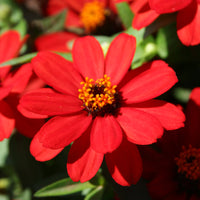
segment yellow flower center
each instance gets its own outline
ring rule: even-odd
[[[96,0],[95,1],[86,3],[85,4],[80,14],[80,19],[87,32],[91,32],[91,31],[95,30],[96,27],[101,25],[103,24],[105,19],[105,15],[106,11],[105,11],[103,3]]]
[[[106,75],[104,75],[104,77],[95,81],[92,79],[90,79],[87,77],[86,76],[85,81],[80,83],[82,86],[83,84],[82,89],[79,89],[79,99],[82,100],[83,104],[83,107],[90,113],[97,112],[95,113],[102,111],[105,107],[113,104],[116,103],[116,96],[117,94],[116,89],[117,85],[112,86],[110,79],[111,78]]]
[[[183,145],[183,150],[179,155],[179,157],[176,157],[175,160],[176,164],[178,167],[178,173],[179,173],[183,174],[186,178],[192,180],[196,180],[200,178],[200,149],[194,148],[193,148],[190,144],[188,149],[186,149]]]

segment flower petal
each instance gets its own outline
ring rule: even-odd
[[[86,36],[86,37],[79,38],[76,40],[75,40],[72,51],[73,58],[74,64],[77,69],[82,75],[83,77],[87,77],[92,78],[95,80],[103,77],[104,71],[104,57],[102,49],[100,45],[96,39],[94,37],[90,36]]]
[[[71,50],[71,46],[68,44],[77,38],[78,37],[76,34],[68,32],[56,32],[54,33],[50,33],[43,35],[39,37],[35,40],[35,43],[37,50],[41,51],[46,50],[51,50],[61,52],[70,52]]]
[[[124,130],[127,136],[130,141],[136,144],[145,145],[151,144],[157,141],[157,139],[161,137],[163,134],[163,129],[160,122],[152,115],[137,109],[129,107],[122,107],[120,113],[117,118],[117,119],[121,126]]]
[[[151,9],[149,5],[148,0],[143,1],[139,0],[136,0],[131,3],[131,8],[134,14],[135,14],[133,19],[132,26],[138,30],[149,25],[156,19],[159,17],[159,14],[155,12],[155,11]]]
[[[170,103],[164,101],[158,100],[151,100],[146,102],[133,105],[134,108],[135,106],[137,110],[141,110],[152,115],[159,120],[164,128],[168,130],[171,130],[180,128],[184,126],[185,116],[181,109],[174,105]]]
[[[119,184],[123,186],[129,186],[132,184],[136,184],[139,180],[142,174],[142,161],[139,152],[135,144],[128,142],[125,138],[118,149],[117,149],[111,153],[106,154],[105,157],[108,169],[114,180]]]
[[[152,99],[162,94],[171,88],[178,80],[175,73],[173,69],[169,67],[168,66],[164,61],[158,60],[146,64],[133,71],[131,75],[132,75],[132,79],[120,89],[122,93],[123,97],[126,101],[126,103],[136,103]]]
[[[200,139],[200,125],[199,121],[200,117],[200,87],[196,87],[198,88],[193,89],[190,95],[190,97],[189,101],[187,105],[186,112],[186,138],[187,144],[190,144],[197,148],[199,148],[200,147],[199,143]]]
[[[199,4],[195,1],[193,1],[189,6],[182,10],[178,12],[177,17],[177,33],[180,40],[183,44],[187,46],[191,45],[195,45],[200,44],[200,28],[199,30],[200,24],[200,4]]]
[[[17,110],[24,116],[28,118],[37,119],[49,118],[48,117],[48,115],[44,115],[38,114],[31,112],[26,109],[20,104],[17,106]]]
[[[70,177],[73,181],[77,181],[84,182],[90,180],[97,172],[100,167],[103,160],[104,154],[95,152],[90,146],[90,138],[89,131],[85,133],[78,139],[73,143],[68,155],[67,168],[68,173]]]
[[[15,121],[14,116],[12,110],[9,105],[5,102],[4,101],[0,101],[0,141],[1,141],[6,138],[9,138],[15,126]]]
[[[111,76],[111,81],[113,85],[118,84],[127,72],[131,65],[132,60],[135,52],[136,46],[136,41],[135,37],[129,35],[124,33],[123,33],[119,35],[112,41],[112,42],[107,53],[105,63],[105,74],[107,74],[110,78]]]
[[[166,0],[168,1],[164,0],[149,0],[149,2],[151,9],[152,9],[161,14],[166,13],[176,12],[177,11],[182,9],[190,4],[193,0]]]
[[[92,118],[91,116],[87,116],[85,112],[83,112],[76,115],[68,116],[58,116],[51,119],[41,128],[39,132],[39,136],[38,136],[40,141],[43,145],[45,147],[55,149],[63,148],[65,147],[78,138],[85,132],[91,123],[92,122]]]
[[[96,117],[93,123],[91,133],[91,146],[96,152],[103,153],[111,152],[117,148],[120,144],[122,140],[122,132],[121,128],[119,124],[113,116],[106,116],[104,117]]]
[[[64,148],[58,149],[52,149],[43,147],[42,143],[40,143],[38,138],[37,135],[36,135],[31,142],[30,147],[30,151],[31,153],[37,161],[46,161],[50,160],[59,154],[63,149]]]
[[[85,3],[89,1],[87,0],[80,0],[82,1],[78,0],[72,0],[74,1],[69,0],[65,0],[70,8],[73,10],[77,13],[81,12],[82,9]]]
[[[67,8],[68,4],[67,5],[67,0],[57,1],[59,0],[49,0],[47,4],[47,8],[46,8],[48,15],[53,15],[58,13],[63,10]]]
[[[27,137],[31,138],[38,132],[40,128],[44,125],[45,121],[44,119],[32,119],[25,117],[17,110],[17,106],[19,102],[19,94],[15,93],[11,93],[5,100],[7,104],[8,102],[9,106],[13,109],[12,110],[15,120],[15,127],[18,131],[19,132],[23,135]]]
[[[77,13],[72,10],[68,10],[67,15],[67,17],[65,23],[65,27],[68,27],[66,28],[70,27],[74,28],[74,27],[78,28],[82,28],[82,23],[80,19],[79,13]]]
[[[76,96],[78,96],[78,88],[80,88],[80,83],[82,79],[80,75],[74,68],[72,63],[66,60],[62,57],[61,56],[51,52],[39,52],[36,57],[33,58],[31,62],[33,66],[35,73],[49,85],[60,92],[70,94]]]
[[[175,181],[173,177],[174,177],[172,169],[168,169],[164,168],[154,179],[147,184],[148,190],[153,199],[164,199],[164,197],[174,193],[179,190],[178,183],[179,182]]]
[[[27,85],[30,79],[32,74],[33,74],[32,71],[32,67],[30,63],[28,63],[23,65],[16,71],[16,72],[11,79],[7,81],[5,79],[5,84],[12,84],[13,86],[12,91],[10,92],[15,93],[19,93],[23,92]]]
[[[31,92],[30,92],[24,95],[20,100],[20,105],[25,109],[26,109],[31,112],[38,114],[51,116],[56,115],[71,114],[82,110],[81,103],[81,101],[76,97],[70,95],[62,94],[55,92],[49,88],[44,88]]]
[[[0,36],[0,63],[4,62],[12,58],[16,57],[19,52],[20,49],[24,43],[26,39],[26,38],[22,40],[20,39],[20,35],[17,31],[11,30],[8,31],[4,33]],[[0,69],[0,76],[1,78],[5,77],[10,68],[8,67],[4,67]],[[8,48],[11,46],[12,46],[12,48]]]

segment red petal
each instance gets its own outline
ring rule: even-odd
[[[103,160],[104,154],[98,153],[93,150],[90,146],[90,136],[88,131],[87,133],[83,134],[80,138],[73,143],[68,155],[67,168],[68,173],[70,177],[73,181],[79,181],[84,182],[90,180],[97,172],[100,167]]]
[[[157,12],[161,14],[166,13],[176,12],[177,11],[182,9],[190,4],[193,0],[166,0],[168,1],[164,0],[149,0],[150,7]]]
[[[14,95],[14,93],[10,95],[5,99],[6,103],[8,103],[12,109],[15,120],[15,127],[18,131],[19,132],[27,137],[32,138],[39,130],[42,126],[43,124],[44,126],[45,120],[43,119],[30,119],[25,117],[17,110],[17,106],[19,101],[19,95],[15,93]]]
[[[83,113],[71,116],[58,116],[51,119],[40,129],[39,134],[39,139],[42,144],[43,142],[43,146],[49,148],[56,149],[65,147],[78,138],[85,132],[91,123],[92,122],[92,118],[91,116],[87,116],[85,112],[81,112]]]
[[[37,75],[46,82],[46,83],[62,93],[67,93],[76,96],[78,96],[78,88],[80,88],[80,83],[82,79],[78,73],[74,68],[72,63],[66,60],[62,57],[61,56],[51,52],[39,52],[36,57],[35,56],[32,60],[33,68]]]
[[[159,14],[157,13],[149,7],[149,5],[148,0],[143,1],[139,0],[135,0],[137,1],[133,1],[132,5],[131,3],[131,8],[135,15],[134,16],[132,24],[133,27],[139,30],[140,29],[149,25],[157,18],[159,17]]]
[[[10,82],[10,84],[13,84],[13,87],[11,92],[14,93],[19,93],[23,92],[27,85],[31,77],[32,73],[32,69],[31,64],[27,63],[29,64],[25,64],[20,67],[11,79]]]
[[[18,111],[24,116],[28,118],[39,119],[48,118],[48,115],[44,115],[38,114],[31,112],[26,109],[20,104],[17,106]]]
[[[4,101],[0,101],[0,141],[1,141],[6,138],[9,138],[15,126],[15,121],[12,110],[9,105],[5,102]]]
[[[199,121],[200,117],[200,88],[198,87],[194,89],[193,89],[190,95],[190,99],[187,106],[186,113],[186,140],[187,144],[190,144],[198,148],[200,147],[199,143],[200,139],[200,125]]]
[[[178,12],[177,19],[177,33],[179,38],[183,44],[188,46],[191,45],[195,45],[200,44],[200,28],[199,30],[200,24],[200,4],[199,4],[195,1],[189,5],[189,6],[182,10]]]
[[[72,51],[73,58],[74,64],[78,71],[81,73],[83,77],[87,77],[95,79],[102,78],[104,73],[104,57],[103,52],[100,45],[97,40],[94,37],[88,36],[80,38],[78,38],[74,43],[74,45]]]
[[[67,17],[65,23],[65,27],[80,28],[84,27],[83,26],[82,23],[80,19],[79,13],[77,13],[72,10],[68,10],[67,15]]]
[[[162,94],[171,88],[178,80],[175,73],[173,69],[169,67],[168,66],[164,61],[158,60],[150,63],[148,63],[137,69],[132,72],[132,79],[120,89],[122,92],[124,99],[126,99],[126,103],[136,103],[152,99]]]
[[[1,100],[7,96],[10,92],[12,89],[13,85],[8,85],[6,86],[2,85],[4,86],[0,87],[0,100]]]
[[[139,180],[142,174],[142,161],[139,152],[135,144],[129,142],[124,139],[122,143],[119,147],[119,148],[112,152],[105,155],[107,165],[108,169],[112,176],[115,181],[119,184],[123,186],[128,186],[132,184],[136,184]]]
[[[142,111],[129,107],[122,107],[120,113],[117,118],[121,126],[124,130],[127,136],[130,141],[136,144],[145,145],[154,143],[159,138],[163,135],[163,129],[160,122],[154,117],[154,116]]]
[[[161,174],[160,172],[151,182],[149,182],[147,186],[150,194],[153,198],[154,199],[164,199],[164,197],[170,194],[172,194],[178,191],[178,182],[175,182],[174,179],[172,172],[164,168],[164,169]]]
[[[137,107],[136,108],[152,115],[159,120],[164,128],[168,130],[171,130],[180,128],[184,126],[185,116],[183,112],[176,106],[170,103],[164,101],[158,100],[151,100],[146,102],[133,105],[133,107]]]
[[[76,34],[68,32],[54,32],[56,33],[51,33],[43,35],[39,37],[35,40],[35,43],[37,50],[41,51],[44,50],[51,50],[61,52],[67,52],[71,51],[72,47],[72,42],[78,37]]]
[[[93,123],[91,133],[91,146],[96,152],[103,153],[111,152],[117,148],[120,144],[122,140],[122,131],[120,126],[116,120],[113,116],[107,116],[105,117],[96,117]]]
[[[48,88],[42,88],[24,95],[20,100],[20,106],[24,106],[22,107],[30,112],[43,115],[58,115],[69,114],[77,112],[82,110],[81,104],[82,105],[81,101],[76,97],[69,95],[65,95],[55,92],[52,90]]]
[[[67,3],[69,8],[76,12],[77,13],[81,12],[81,10],[83,7],[85,3],[86,2],[89,0],[72,0],[74,1],[69,0],[65,0]]]
[[[53,158],[63,150],[63,148],[59,149],[54,149],[46,148],[42,146],[42,143],[40,143],[38,138],[37,135],[33,138],[33,139],[30,145],[30,151],[33,156],[34,156],[37,161],[47,161],[52,159]]]
[[[47,10],[46,8],[48,15],[52,15],[57,13],[67,8],[68,4],[67,6],[67,0],[57,1],[59,0],[49,0],[47,6]]]
[[[11,30],[4,33],[0,36],[0,63],[4,62],[10,59],[16,57],[21,47],[24,42],[23,40],[23,43],[20,39],[20,34],[16,31]],[[0,77],[4,77],[9,70],[9,68],[5,67],[4,67],[0,69]],[[9,47],[12,46],[12,48]]]
[[[119,35],[112,41],[112,42],[109,48],[108,52],[106,56],[105,65],[106,66],[105,70],[105,74],[107,74],[110,78],[111,76],[111,81],[113,85],[118,84],[127,72],[131,65],[132,60],[135,52],[136,45],[136,41],[135,37],[129,35],[124,33],[123,33]]]

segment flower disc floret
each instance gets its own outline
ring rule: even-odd
[[[81,13],[80,14],[80,19],[86,30],[86,31],[90,32],[94,30],[97,26],[99,26],[103,24],[106,17],[105,16],[105,12],[106,14],[103,3],[95,0],[96,1],[86,3],[82,9]]]
[[[104,115],[105,113],[105,108],[109,114],[110,109],[107,108],[110,107],[117,108],[116,104],[119,104],[118,99],[120,98],[117,98],[119,94],[118,93],[116,89],[118,85],[112,85],[110,81],[110,77],[106,75],[104,75],[104,77],[95,81],[93,79],[89,79],[87,76],[84,81],[79,84],[83,85],[82,89],[79,89],[79,99],[81,99],[83,103],[83,107],[91,114],[96,115]]]
[[[182,174],[188,179],[192,180],[196,180],[200,178],[200,149],[194,148],[193,148],[190,144],[188,149],[187,150],[185,146],[183,146],[183,149],[179,156],[175,158],[175,161],[178,168],[178,173]]]

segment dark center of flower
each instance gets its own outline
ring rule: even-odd
[[[80,14],[80,19],[87,32],[91,32],[92,31],[98,26],[103,24],[105,19],[106,11],[102,2],[96,0],[92,2],[85,3]]]
[[[106,75],[104,75],[104,77],[95,81],[86,77],[84,82],[79,83],[84,86],[80,89],[79,90],[79,99],[81,99],[83,103],[83,107],[88,113],[93,115],[93,117],[99,116],[103,116],[107,114],[110,114],[115,115],[118,113],[118,109],[121,105],[121,101],[122,99],[120,94],[117,90],[117,85],[112,86],[110,79],[111,78]]]
[[[192,194],[200,195],[199,188],[200,190],[200,147],[199,149],[195,148],[190,145],[189,146],[187,149],[184,145],[182,148],[182,150],[179,155],[179,156],[175,158],[175,162],[177,166],[178,177],[179,181],[180,188],[186,192],[189,198]]]
[[[184,174],[186,178],[192,180],[196,180],[200,178],[200,149],[194,148],[190,145],[188,149],[187,150],[184,146],[183,149],[184,150],[180,153],[179,157],[176,157],[175,160],[176,164],[178,167],[178,173]]]

